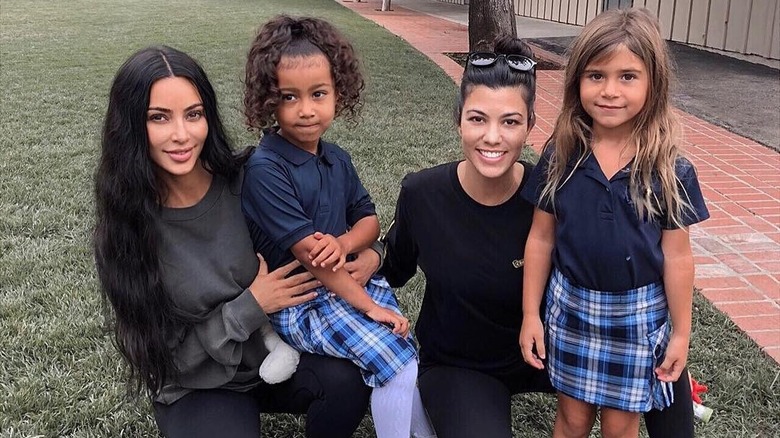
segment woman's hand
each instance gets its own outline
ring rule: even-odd
[[[252,294],[260,306],[266,314],[274,313],[283,309],[309,301],[316,297],[316,292],[310,290],[322,285],[308,271],[284,278],[301,264],[296,260],[278,268],[269,274],[267,264],[261,255],[257,254],[259,261],[259,266],[257,275],[249,287]]]
[[[525,362],[537,369],[544,369],[544,365],[542,361],[546,358],[546,354],[544,342],[544,329],[540,317],[524,317],[521,329],[519,340],[522,355]],[[536,354],[533,352],[534,346],[536,349]]]
[[[370,318],[377,322],[390,325],[393,329],[393,333],[406,337],[409,333],[409,323],[408,319],[392,310],[383,307],[379,305],[376,305],[365,314]]]
[[[348,262],[344,265],[344,269],[348,272],[357,283],[364,287],[377,270],[379,266],[380,260],[379,254],[370,248],[364,250],[359,252],[355,260]]]

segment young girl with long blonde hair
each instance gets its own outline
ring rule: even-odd
[[[693,165],[681,155],[678,125],[669,103],[671,61],[657,21],[645,8],[605,11],[589,23],[574,42],[565,74],[563,107],[552,135],[522,194],[537,205],[525,253],[523,317],[520,342],[524,360],[536,368],[547,367],[558,396],[558,408],[553,437],[586,437],[593,425],[599,407],[603,437],[637,437],[641,412],[668,407],[674,399],[671,383],[678,379],[686,363],[690,335],[694,267],[687,227],[708,217]],[[546,290],[546,323],[544,327],[538,310]]]

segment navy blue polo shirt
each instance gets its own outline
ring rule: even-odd
[[[523,197],[549,213],[556,213],[555,244],[552,256],[553,265],[571,281],[582,287],[604,291],[623,291],[662,281],[663,255],[661,245],[661,237],[664,229],[674,229],[674,225],[664,220],[640,219],[630,198],[629,186],[631,163],[608,180],[602,171],[595,157],[591,154],[582,162],[565,185],[556,194],[554,205],[539,202],[539,195],[544,185],[550,153],[545,153],[532,173],[522,192]],[[685,199],[686,193],[692,209],[684,213],[682,223],[686,226],[699,222],[709,217],[693,165],[687,159],[679,158],[676,164],[676,174],[679,180],[679,189]],[[566,175],[571,172],[575,165],[574,160],[567,166]],[[660,191],[660,186],[654,184],[654,190]]]
[[[267,261],[271,270],[294,259],[290,249],[293,245],[316,231],[337,236],[342,235],[359,220],[367,216],[375,215],[375,207],[368,193],[361,183],[348,153],[334,144],[320,141],[316,155],[299,148],[276,133],[267,133],[260,142],[259,146],[246,163],[241,202],[255,250],[261,253]]]

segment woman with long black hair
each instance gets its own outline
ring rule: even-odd
[[[314,298],[309,290],[318,285],[307,272],[285,278],[298,264],[292,263],[269,273],[263,261],[255,255],[240,205],[242,165],[251,150],[233,152],[218,113],[216,95],[203,69],[191,57],[168,46],[144,48],[130,57],[119,70],[113,82],[103,130],[100,163],[95,177],[97,214],[94,242],[97,269],[103,297],[110,305],[116,345],[129,366],[130,390],[135,393],[145,392],[152,398],[156,421],[162,433],[168,437],[224,436],[257,438],[260,433],[260,412],[307,413],[306,434],[312,437],[350,437],[365,414],[370,391],[363,383],[359,369],[349,361],[303,353],[297,370],[288,381],[270,386],[259,378],[258,369],[268,353],[259,328],[268,321],[267,314]],[[369,249],[364,258],[374,257]]]

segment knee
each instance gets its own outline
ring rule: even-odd
[[[584,438],[588,436],[592,428],[595,421],[595,407],[587,406],[583,406],[576,408],[569,406],[565,408],[559,406],[556,416],[554,437],[578,438],[580,437]]]
[[[396,376],[393,380],[398,381],[398,385],[410,390],[415,388],[417,385],[418,371],[418,367],[417,362],[414,360],[404,366],[404,367]]]
[[[357,366],[346,360],[304,353],[301,357],[301,364],[298,369],[299,379],[306,379],[303,385],[310,391],[312,398],[307,410],[307,417],[306,436],[313,437],[348,437],[352,436],[365,414],[368,407],[371,388],[364,384],[361,374]]]
[[[638,423],[636,428],[636,432],[633,432],[635,428],[625,425],[621,425],[609,424],[602,423],[601,427],[602,437],[605,438],[634,438],[638,436]]]
[[[639,430],[639,426],[640,414],[636,413],[627,412],[608,409],[603,409],[601,417],[601,430],[603,438],[633,438],[638,436]]]
[[[592,428],[595,419],[581,413],[563,412],[558,412],[556,419],[556,430],[562,433],[555,436],[570,438],[582,437],[583,438],[588,436]]]
[[[359,368],[354,364],[347,360],[321,356],[317,356],[318,362],[315,373],[322,389],[329,399],[334,400],[338,400],[344,403],[361,403],[361,400],[367,405],[371,390],[364,382]]]

